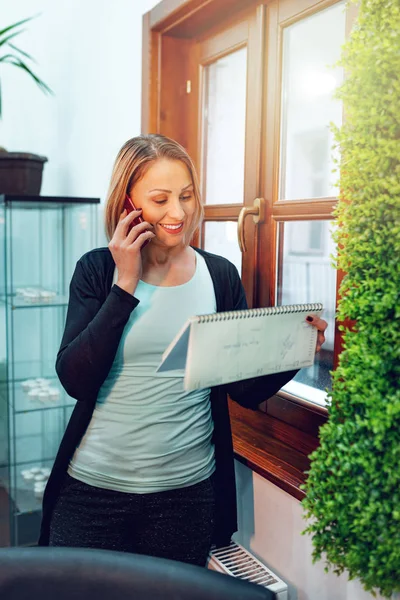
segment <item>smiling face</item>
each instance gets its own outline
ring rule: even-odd
[[[152,240],[151,244],[173,247],[190,243],[191,228],[193,217],[196,211],[196,200],[193,190],[193,185],[189,170],[182,161],[162,158],[152,163],[138,182],[134,185],[129,194],[136,208],[142,208],[142,215],[144,219],[153,225],[156,237]]]

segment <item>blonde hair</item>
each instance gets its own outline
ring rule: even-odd
[[[159,134],[150,134],[135,137],[127,141],[120,150],[114,164],[106,202],[105,217],[105,226],[107,237],[111,239],[119,221],[120,216],[123,211],[125,195],[130,193],[133,187],[145,173],[149,166],[157,160],[162,158],[181,161],[187,168],[191,177],[196,205],[187,239],[190,240],[201,222],[203,215],[203,207],[201,203],[198,179],[194,165],[186,150],[174,140]]]

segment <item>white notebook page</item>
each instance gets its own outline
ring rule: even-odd
[[[297,369],[312,365],[314,360],[317,335],[317,329],[304,320],[310,311],[254,316],[249,318],[204,322],[198,322],[195,317],[191,323],[185,374],[185,389],[190,390],[213,386],[263,375]],[[323,311],[313,311],[315,315]]]

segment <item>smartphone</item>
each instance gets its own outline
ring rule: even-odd
[[[132,201],[128,195],[125,195],[124,209],[126,209],[128,214],[133,211],[137,210]],[[145,220],[140,216],[137,217],[137,218],[133,220],[129,227],[129,232],[132,227],[137,225],[143,222]]]
[[[124,205],[124,209],[126,209],[128,214],[133,211],[137,210],[129,196],[126,193]],[[133,220],[128,229],[128,234],[132,227],[144,222],[144,219],[140,216],[139,216]],[[146,246],[149,242],[151,240],[147,240],[142,244],[142,248]]]

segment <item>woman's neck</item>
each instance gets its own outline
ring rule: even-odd
[[[194,275],[196,268],[196,257],[195,252],[191,247],[181,246],[182,247],[169,249],[166,251],[162,248],[157,248],[153,247],[151,252],[146,252],[147,248],[146,246],[142,257],[143,267],[141,279],[146,283],[158,286],[163,286],[167,287],[181,285],[187,283]]]
[[[174,261],[178,258],[182,258],[186,255],[190,254],[193,251],[188,247],[183,245],[171,248],[154,245],[150,242],[142,251],[142,258],[144,269],[146,266],[151,267],[164,266]]]

